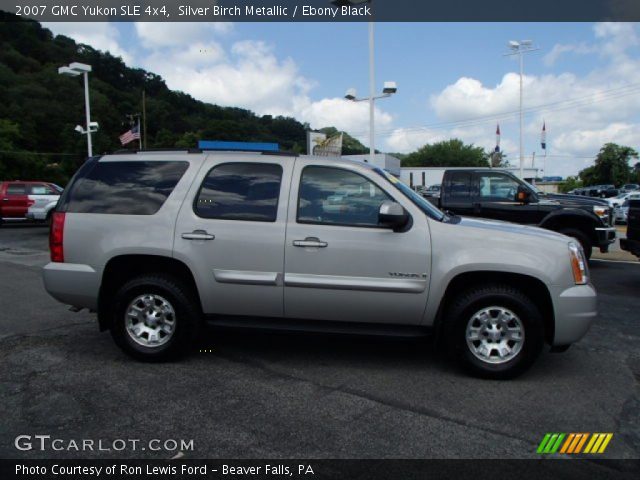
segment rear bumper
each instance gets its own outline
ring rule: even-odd
[[[43,268],[43,279],[45,288],[50,295],[57,300],[63,303],[78,307],[88,308],[94,310],[97,308],[97,302],[100,284],[99,274],[91,267],[83,264],[57,263],[50,262]]]
[[[640,240],[636,240],[625,238],[620,238],[620,245],[621,249],[625,250],[636,256],[640,258]]]
[[[555,325],[555,330],[552,345],[557,346],[569,345],[581,339],[586,333],[597,315],[597,294],[592,285],[576,285],[569,288],[556,290],[554,297]]]
[[[605,227],[601,228],[595,228],[597,239],[597,246],[604,252],[608,250],[609,245],[615,242],[616,238],[616,227]]]

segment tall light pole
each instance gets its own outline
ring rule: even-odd
[[[60,74],[74,77],[82,74],[84,78],[85,112],[86,116],[86,125],[84,129],[81,127],[76,129],[79,133],[87,135],[87,142],[88,156],[92,157],[92,140],[91,133],[97,131],[98,125],[96,122],[91,122],[90,115],[89,87],[88,82],[88,73],[92,71],[92,67],[86,64],[74,62],[67,66],[59,67],[57,72]]]
[[[519,55],[519,68],[520,72],[519,87],[519,125],[520,163],[520,178],[524,179],[524,154],[523,131],[523,55],[532,51],[538,50],[538,48],[534,48],[531,40],[512,41],[514,40],[508,42],[508,45],[511,51],[504,56],[508,56]]]
[[[375,73],[374,62],[375,58],[374,53],[374,22],[370,21],[368,26],[369,32],[369,116],[370,130],[369,134],[370,152],[370,161],[373,165],[375,154],[375,123],[374,114],[375,98],[374,100],[375,92]]]
[[[369,96],[364,98],[356,98],[356,90],[351,88],[346,92],[345,97],[348,100],[357,102],[362,101],[368,101],[369,105],[369,140],[370,146],[369,150],[370,156],[369,161],[373,164],[375,156],[375,100],[389,97],[397,92],[397,87],[395,82],[391,81],[384,82],[382,95],[375,95],[375,80],[374,57],[374,22],[369,22]]]

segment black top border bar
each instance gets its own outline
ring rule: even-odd
[[[150,21],[177,22],[366,22],[561,22],[626,21],[640,21],[640,2],[636,0],[539,0],[527,2],[519,2],[512,0],[284,0],[60,0],[54,2],[34,2],[30,0],[1,0],[0,9],[27,18],[39,21],[74,22],[108,21],[113,22]]]

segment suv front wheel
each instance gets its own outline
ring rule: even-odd
[[[517,289],[507,285],[491,284],[492,285],[473,287],[462,294],[449,308],[447,317],[449,349],[459,363],[471,373],[484,378],[499,379],[513,378],[528,369],[541,352],[544,342],[543,319],[538,309],[528,296]]]
[[[142,361],[163,361],[185,353],[191,346],[197,334],[201,318],[200,310],[191,292],[178,280],[170,276],[162,275],[145,275],[131,279],[118,290],[114,297],[113,317],[111,324],[111,333],[117,345],[129,355]]]

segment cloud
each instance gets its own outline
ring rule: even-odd
[[[170,88],[183,91],[203,101],[225,106],[243,107],[261,114],[292,116],[301,121],[309,123],[313,129],[331,126],[356,134],[357,138],[364,141],[368,131],[368,104],[351,102],[338,98],[311,99],[310,93],[316,83],[302,75],[293,59],[289,58],[279,59],[275,54],[273,46],[263,41],[244,40],[235,42],[227,51],[217,42],[156,47],[142,62],[143,67],[161,75],[167,82]],[[376,108],[375,115],[378,128],[388,128],[393,120],[391,115]]]
[[[179,45],[187,45],[195,43],[208,43],[214,38],[225,35],[233,30],[233,24],[228,22],[135,22],[135,31],[143,46],[147,48],[172,47]]]
[[[637,50],[640,43],[636,26],[632,24],[602,23],[594,26],[594,42],[571,45],[558,44],[554,46],[544,59],[545,64],[554,66],[563,55],[593,55],[595,68],[586,74],[561,73],[524,76],[524,120],[525,156],[529,158],[534,150],[541,154],[539,143],[542,122],[547,122],[548,165],[550,174],[573,174],[590,164],[601,146],[608,141],[634,146],[640,137],[640,126],[637,113],[640,109],[640,89],[636,79],[640,78],[640,61]],[[495,85],[486,85],[476,78],[462,77],[430,97],[428,104],[442,124],[432,126],[422,132],[409,129],[399,129],[390,134],[387,142],[390,148],[407,151],[418,146],[421,141],[457,137],[490,149],[494,141],[495,123],[500,122],[502,133],[502,147],[514,164],[519,157],[518,132],[519,74],[508,73]]]
[[[88,45],[98,50],[110,52],[114,56],[121,57],[125,63],[130,63],[133,57],[119,45],[120,34],[117,28],[112,24],[105,22],[43,22],[42,25],[46,28],[50,29],[56,35],[60,34],[74,39],[76,42]]]

